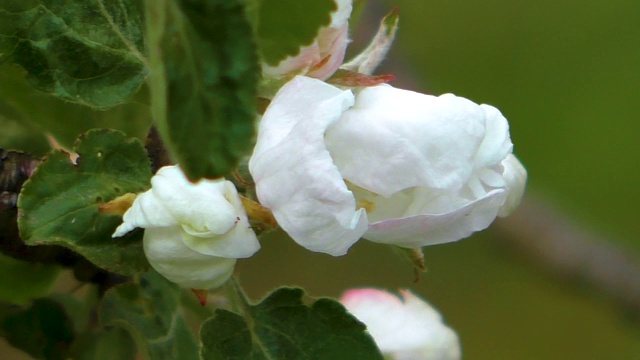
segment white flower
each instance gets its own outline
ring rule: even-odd
[[[259,248],[259,243],[250,225],[235,186],[230,182],[223,179],[211,180],[202,180],[195,184],[188,181],[178,166],[167,166],[160,169],[151,180],[152,188],[146,192],[139,195],[123,217],[123,223],[116,230],[112,237],[122,236],[137,227],[145,228],[143,243],[146,256],[153,268],[171,281],[185,287],[195,289],[210,289],[222,285],[231,276],[237,258],[245,258],[254,254]]]
[[[336,0],[337,10],[332,13],[331,22],[329,25],[320,29],[316,38],[312,44],[301,48],[297,55],[288,57],[275,66],[270,66],[263,63],[263,74],[268,77],[278,78],[286,76],[292,76],[298,74],[304,74],[308,76],[324,80],[330,77],[339,67],[343,62],[348,42],[348,22],[352,9],[352,0]]]
[[[360,90],[355,97],[351,90],[344,91],[320,81],[305,77],[296,77],[279,91],[262,118],[256,146],[249,164],[260,203],[272,211],[279,224],[296,242],[313,251],[342,255],[361,237],[377,242],[413,248],[459,240],[489,226],[498,214],[507,215],[516,207],[524,190],[526,171],[513,155],[507,121],[497,109],[448,94],[436,97],[381,85]]]
[[[401,298],[387,292],[375,289],[355,289],[346,292],[340,300],[347,310],[366,325],[369,332],[384,355],[395,360],[449,360],[460,359],[461,355],[459,340],[457,334],[443,323],[440,314],[426,302],[417,297],[407,290],[400,291]]]

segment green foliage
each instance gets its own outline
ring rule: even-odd
[[[244,14],[243,0],[181,0],[146,0],[146,10],[150,68],[153,75],[150,79],[153,118],[164,141],[189,178],[193,181],[203,177],[214,178],[228,174],[251,148],[255,129],[254,122],[256,115],[256,91],[259,69],[251,28]]]
[[[135,139],[128,139],[120,132],[112,130],[93,130],[80,137],[75,149],[80,156],[76,164],[71,163],[67,153],[57,150],[52,152],[37,169],[33,176],[24,184],[18,203],[20,214],[18,222],[21,237],[27,245],[39,245],[44,244],[65,246],[79,253],[101,268],[125,275],[128,275],[145,270],[148,265],[142,249],[139,232],[120,238],[112,239],[111,235],[121,221],[119,217],[99,213],[99,206],[123,194],[142,192],[148,188],[151,175],[149,160],[141,143]]]
[[[46,140],[41,133],[46,132],[50,134],[60,143],[70,148],[73,144],[78,135],[93,128],[111,128],[123,131],[131,136],[144,137],[149,128],[151,119],[149,107],[145,102],[145,91],[139,91],[131,102],[115,106],[105,111],[101,111],[85,106],[69,102],[34,89],[25,79],[25,71],[17,66],[12,64],[0,65],[0,124],[3,130],[0,134],[2,147],[9,148],[13,146],[25,151],[43,153],[48,147]],[[17,141],[16,137],[25,139],[20,143],[13,145]]]
[[[29,263],[11,258],[0,254],[0,287],[0,300],[16,304],[25,304],[32,299],[44,295],[48,290],[58,275],[58,268],[55,266]]]
[[[4,309],[4,313],[0,322],[0,334],[13,346],[25,351],[37,359],[67,359],[66,353],[74,337],[73,324],[62,306],[51,299],[36,299],[28,309]]]
[[[135,360],[137,351],[135,343],[129,334],[123,329],[115,327],[110,329],[93,332],[84,333],[77,338],[70,350],[70,358],[77,360]]]
[[[136,339],[141,349],[149,359],[158,360],[166,359],[170,360],[177,359],[187,360],[198,359],[198,345],[193,335],[186,325],[182,312],[179,308],[181,291],[178,287],[153,271],[142,275],[138,284],[130,283],[117,286],[107,292],[99,309],[99,319],[105,325],[116,325],[128,330]]]
[[[294,56],[299,53],[301,47],[311,45],[322,27],[327,26],[331,23],[331,13],[337,10],[337,4],[332,0],[310,0],[306,1],[294,0],[261,0],[258,9],[256,36],[262,58],[268,65],[275,66],[289,56]]]
[[[272,293],[259,304],[245,308],[243,316],[224,310],[217,310],[214,317],[204,323],[201,329],[202,351],[202,358],[208,360],[220,359],[253,360],[269,359],[350,360],[364,359],[368,360],[383,359],[373,340],[365,331],[365,326],[348,313],[340,303],[330,299],[319,299],[309,307],[302,302],[303,290],[294,288],[280,288]]]
[[[126,101],[138,90],[147,73],[143,51],[144,47],[141,28],[142,14],[139,1],[122,1],[89,0],[75,1],[47,0],[16,1],[4,2],[0,8],[0,62],[14,62],[27,70],[29,82],[38,89],[52,94],[65,100],[100,109],[104,109]]]

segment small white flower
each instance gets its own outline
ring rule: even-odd
[[[305,77],[296,77],[279,91],[262,118],[255,149],[249,164],[260,203],[272,211],[279,224],[296,242],[313,251],[342,255],[361,237],[377,242],[413,248],[459,240],[488,227],[498,214],[505,216],[516,207],[523,193],[527,172],[513,155],[507,121],[497,109],[488,105],[478,105],[466,99],[449,94],[436,97],[399,89],[386,85],[365,88],[355,95],[349,90],[344,91],[318,80]]]
[[[116,230],[112,237],[122,236],[137,227],[145,228],[143,240],[144,250],[147,258],[154,269],[171,281],[185,287],[196,289],[210,289],[222,285],[231,275],[237,258],[245,258],[254,254],[260,247],[254,232],[251,228],[237,191],[232,183],[223,179],[211,180],[202,180],[195,184],[188,181],[178,166],[168,166],[160,169],[151,180],[152,188],[138,196],[131,207],[123,216],[123,223]]]
[[[330,77],[339,67],[343,62],[348,42],[348,22],[352,9],[352,0],[336,0],[337,10],[332,13],[331,23],[327,26],[320,29],[316,38],[312,44],[301,48],[299,54],[288,57],[275,66],[263,65],[263,74],[267,77],[277,78],[299,74],[324,80]]]
[[[395,360],[449,360],[460,359],[461,355],[459,340],[457,334],[443,323],[441,315],[430,305],[407,290],[400,290],[401,298],[387,292],[375,289],[353,289],[345,293],[340,300],[347,310],[366,325],[369,332],[384,355]]]

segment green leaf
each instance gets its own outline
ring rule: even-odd
[[[0,334],[13,346],[27,352],[34,357],[40,359],[67,359],[66,353],[75,336],[72,322],[61,305],[50,299],[37,299],[29,308],[9,310],[0,321]]]
[[[61,245],[76,251],[101,268],[125,275],[130,275],[147,269],[148,265],[142,247],[140,232],[134,232],[122,238],[111,238],[112,233],[121,222],[120,217],[100,213],[98,209],[100,205],[126,193],[137,193],[148,189],[151,175],[150,164],[143,146],[137,139],[127,139],[123,133],[112,130],[92,130],[80,137],[74,150],[80,155],[76,165],[70,162],[67,154],[58,150],[52,152],[24,185],[18,201],[20,235],[27,245]]]
[[[275,66],[289,56],[295,56],[300,52],[300,48],[312,44],[321,28],[327,26],[331,23],[331,13],[337,10],[337,4],[332,0],[262,0],[258,8],[257,25],[257,41],[262,58],[268,65]]]
[[[0,121],[3,130],[0,135],[2,147],[9,147],[9,141],[16,141],[10,137],[12,127],[22,131],[22,137],[29,141],[26,145],[17,148],[42,154],[48,150],[49,146],[42,133],[47,132],[63,145],[71,148],[76,138],[82,133],[94,128],[111,128],[123,131],[129,135],[144,138],[150,126],[150,110],[145,98],[145,91],[139,91],[131,102],[124,103],[104,111],[100,111],[75,103],[71,103],[37,90],[30,86],[25,78],[25,71],[16,65],[10,64],[0,65]],[[5,125],[10,126],[7,132]]]
[[[194,181],[202,177],[215,178],[228,174],[251,148],[254,139],[256,110],[256,91],[259,68],[251,28],[245,17],[241,0],[145,0],[151,76],[150,81],[153,118],[164,141],[189,178]]]
[[[158,360],[166,359],[170,360],[177,359],[185,360],[198,359],[198,345],[193,335],[186,325],[183,315],[179,307],[181,291],[176,285],[171,283],[155,272],[151,272],[142,275],[139,284],[130,283],[117,286],[107,292],[99,308],[99,319],[105,325],[116,325],[127,329],[134,337],[149,359]]]
[[[78,0],[74,1],[52,0],[3,2],[0,11],[0,63],[8,61],[18,64],[28,71],[29,82],[38,89],[50,93],[65,100],[101,109],[107,108],[126,101],[138,90],[146,75],[143,39],[141,30],[142,14],[139,1]]]
[[[126,330],[117,327],[110,329],[84,333],[79,336],[74,343],[70,351],[70,358],[76,360],[136,360],[137,349],[134,341]]]
[[[347,312],[341,304],[334,300],[323,298],[316,301],[309,307],[302,303],[303,290],[295,288],[280,288],[272,293],[259,304],[246,308],[244,317],[228,311],[217,309],[214,317],[206,321],[201,328],[202,358],[207,360],[222,359],[246,360],[279,359],[337,360],[383,359],[372,338],[366,333],[364,325]]]
[[[55,266],[33,263],[17,260],[0,254],[0,287],[0,301],[4,301],[16,304],[24,305],[32,299],[46,294],[54,281],[57,277],[59,269]]]

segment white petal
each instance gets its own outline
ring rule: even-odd
[[[262,118],[257,141],[249,166],[251,173],[256,184],[256,192],[262,205],[272,210],[278,223],[296,242],[310,250],[327,253],[335,256],[344,254],[353,243],[357,241],[367,228],[367,217],[363,210],[356,211],[355,197],[347,188],[324,143],[324,134],[328,126],[339,118],[344,110],[353,104],[353,94],[349,91],[342,91],[321,81],[304,77],[296,77],[279,91]]]
[[[249,223],[247,216],[235,187],[230,181],[224,181],[224,198],[229,201],[233,208],[236,215],[236,222],[232,228],[224,234],[211,236],[207,238],[197,237],[187,233],[183,233],[183,238],[184,242],[189,248],[202,254],[230,258],[246,258],[251,256],[260,249],[260,245],[256,236]]]
[[[196,184],[189,182],[178,166],[167,166],[160,169],[151,181],[153,193],[179,223],[183,225],[186,231],[195,236],[208,237],[214,234],[224,234],[235,225],[237,216],[233,207],[223,195],[225,184],[225,179],[211,180],[202,180]]]
[[[236,260],[232,259],[201,254],[187,247],[182,240],[182,232],[179,226],[161,228],[146,228],[143,240],[144,250],[151,266],[170,281],[187,288],[198,289],[210,289],[218,287],[225,283],[232,274]]]
[[[327,61],[319,67],[313,65],[311,70],[305,75],[322,80],[329,78],[340,66],[344,59],[348,42],[348,24],[344,24],[343,27],[335,29],[328,29],[323,32],[317,41],[320,51],[320,57],[323,59],[329,57]]]
[[[138,195],[131,207],[127,210],[123,216],[123,222],[116,230],[112,236],[115,237],[120,237],[137,227],[143,228],[162,227],[176,225],[177,221],[172,216],[158,200],[152,191],[150,190]]]
[[[501,217],[507,216],[515,210],[519,204],[523,196],[525,190],[527,178],[527,171],[517,158],[514,155],[510,154],[502,163],[504,167],[504,173],[503,175],[506,182],[506,186],[508,193],[508,195],[503,205],[500,207],[498,215]]]
[[[497,188],[500,187],[505,187],[506,183],[504,178],[502,174],[504,170],[502,166],[499,166],[501,171],[498,172],[492,168],[488,167],[483,168],[477,171],[477,175],[479,180],[491,187]]]
[[[346,24],[347,24],[352,11],[352,6],[353,0],[336,0],[337,9],[332,15],[332,21],[329,26],[333,28],[339,28]]]
[[[324,80],[330,77],[339,67],[343,62],[348,42],[348,22],[352,9],[352,0],[336,0],[337,6],[336,11],[332,13],[331,22],[328,26],[319,29],[317,37],[311,44],[301,48],[297,55],[287,57],[275,66],[270,66],[266,64],[262,64],[262,71],[264,76],[277,78],[284,77],[290,77],[299,74]],[[328,57],[328,61],[324,64],[317,66]]]
[[[498,109],[490,105],[482,104],[481,107],[485,114],[485,135],[476,157],[476,167],[485,167],[498,164],[507,157],[506,156],[512,152],[513,146],[510,138],[508,122]]]
[[[486,196],[446,213],[417,215],[403,218],[393,218],[372,223],[363,237],[368,240],[385,244],[391,244],[404,247],[414,248],[456,241],[469,236],[474,232],[487,228],[496,217],[499,208],[504,202],[507,196],[507,191],[500,189],[490,191]]]
[[[366,325],[368,330],[383,353],[393,359],[432,360],[460,359],[460,349],[459,340],[455,332],[443,324],[440,314],[426,302],[414,295],[409,291],[401,291],[402,299],[387,292],[375,289],[355,289],[345,293],[340,300],[347,309],[351,313]]]
[[[436,97],[382,85],[364,89],[357,95],[355,105],[343,114],[342,119],[331,127],[327,133],[327,145],[335,162],[345,179],[361,187],[384,196],[412,187],[425,186],[432,188],[456,191],[464,186],[474,169],[474,160],[485,135],[485,113],[481,107],[468,100],[449,94]]]
[[[321,61],[322,59],[320,52],[320,47],[317,41],[314,41],[313,43],[300,49],[298,55],[293,56],[289,56],[283,60],[276,66],[270,66],[266,64],[262,64],[262,73],[268,77],[281,77],[291,73],[299,73],[304,72],[313,65]]]

